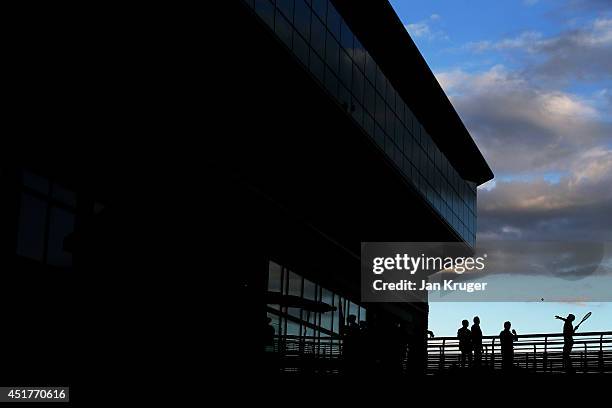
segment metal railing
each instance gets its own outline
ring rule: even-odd
[[[271,366],[282,372],[293,373],[338,374],[343,368],[342,350],[342,340],[336,337],[286,336],[277,336],[272,344],[266,347],[266,354]],[[542,373],[563,373],[567,371],[563,356],[564,339],[562,333],[550,333],[548,334],[530,334],[517,336],[518,340],[514,342],[514,366],[523,370]],[[575,333],[571,356],[572,370],[577,373],[612,373],[612,331]],[[461,368],[461,356],[458,339],[454,337],[441,337],[427,340],[427,355],[426,374],[434,374]],[[501,347],[498,336],[483,336],[483,342],[481,366],[489,369],[500,370],[502,364]],[[405,370],[411,362],[405,359],[402,363]]]
[[[266,346],[266,353],[269,360],[269,364],[282,372],[293,373],[338,374],[342,363],[342,340],[339,338],[328,337],[296,336],[276,336],[272,345]]]
[[[567,371],[563,357],[563,348],[564,344],[563,333],[553,334],[530,334],[517,336],[519,340],[514,342],[514,358],[513,362],[515,367],[535,372],[558,373]],[[570,354],[572,370],[577,373],[612,373],[612,331],[605,332],[593,332],[575,333],[573,348]],[[452,337],[442,337],[428,340],[427,373],[434,374],[461,367],[461,355],[458,338]],[[481,365],[489,368],[500,369],[502,363],[501,348],[498,336],[483,336],[483,344]]]

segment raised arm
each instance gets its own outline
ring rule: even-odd
[[[558,319],[559,319],[565,322],[566,320],[567,319],[556,315],[555,318]]]
[[[513,337],[513,341],[518,341],[518,336],[516,330],[513,329],[512,331]]]

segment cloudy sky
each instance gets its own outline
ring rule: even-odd
[[[392,4],[491,166],[496,178],[480,189],[478,199],[478,240],[567,241],[612,241],[612,0],[391,0]],[[509,318],[521,333],[558,331],[561,327],[551,316],[572,312],[578,316],[593,310],[589,325],[590,330],[612,330],[612,303],[509,303],[487,304],[483,327],[489,335],[498,332],[503,321]],[[454,335],[461,319],[484,313],[482,305],[467,303],[431,303],[430,326],[441,335]]]

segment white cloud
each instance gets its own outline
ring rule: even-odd
[[[431,27],[441,20],[441,16],[435,13],[425,20],[417,22],[406,24],[405,27],[411,36],[415,38],[423,38],[428,40],[441,39],[448,39],[447,35],[444,31],[437,29]]]
[[[405,26],[409,33],[414,37],[427,37],[431,36],[431,31],[428,24],[424,22],[418,22],[420,23],[416,23],[408,24]]]

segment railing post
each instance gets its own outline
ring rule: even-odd
[[[494,369],[495,367],[495,358],[494,354],[495,346],[495,342],[496,338],[494,337],[492,340],[491,346],[490,363],[491,369]]]
[[[442,345],[440,349],[440,370],[441,372],[444,368],[445,360],[445,343],[446,339],[443,339],[442,341]]]
[[[587,350],[587,342],[585,342],[584,345],[583,363],[583,373],[586,373],[587,369],[587,355],[588,357]]]
[[[545,336],[544,339],[544,347],[543,366],[543,371],[546,372],[547,368],[548,353],[547,352],[547,344],[548,336]]]
[[[599,354],[598,359],[600,371],[603,373],[604,371],[603,351],[603,334],[601,334],[600,337]]]

